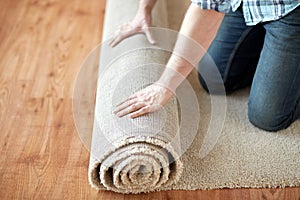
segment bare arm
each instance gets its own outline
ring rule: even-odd
[[[175,50],[181,55],[188,58],[194,62],[190,63],[185,59],[176,55],[176,53],[173,53],[169,61],[165,70],[160,78],[157,82],[134,94],[124,101],[117,105],[115,112],[117,116],[121,117],[130,113],[130,117],[134,118],[150,112],[153,112],[158,110],[169,101],[176,89],[188,74],[192,71],[193,67],[202,57],[210,45],[215,36],[225,14],[210,10],[203,10],[196,5],[191,4],[184,19],[180,32],[180,34],[190,38],[203,47],[205,49],[194,49],[189,40],[178,39],[175,46]]]
[[[152,10],[156,2],[156,0],[141,0],[139,6],[139,11],[145,10],[146,11],[150,13],[151,13]]]
[[[158,83],[162,84],[173,91],[175,91],[178,86],[188,74],[192,71],[193,67],[197,64],[209,47],[215,36],[225,14],[211,10],[203,10],[196,5],[195,4],[191,4],[187,12],[180,30],[179,38],[176,44],[176,53],[183,56],[182,58],[173,54],[167,64],[167,67],[160,79]],[[190,63],[186,60],[183,57],[189,58],[188,60],[194,63]],[[191,38],[192,40],[188,40],[187,38]],[[193,40],[196,42],[191,42]],[[198,45],[194,44],[198,43]]]

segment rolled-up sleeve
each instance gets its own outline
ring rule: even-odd
[[[191,0],[192,2],[192,3],[196,4],[201,8],[207,10],[215,10],[219,12],[223,12],[226,13],[230,12],[231,8],[231,1],[229,0]]]

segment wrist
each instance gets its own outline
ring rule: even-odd
[[[142,8],[140,7],[138,11],[136,16],[139,16],[137,17],[145,19],[151,17],[151,9],[147,8]]]
[[[147,5],[143,5],[145,6],[141,6],[141,8],[140,8],[142,12],[146,15],[151,15],[152,11],[152,7]]]
[[[159,79],[156,83],[157,84],[162,86],[166,88],[172,92],[172,93],[176,93],[175,92],[177,88],[184,79],[184,77],[180,74],[172,69],[168,68],[167,67]]]
[[[151,15],[152,10],[155,4],[156,0],[141,0],[139,6],[139,12],[144,15],[147,16]]]
[[[159,84],[169,89],[173,92],[175,92],[177,88],[184,80],[193,69],[193,65],[190,64],[190,63],[183,59],[174,55],[172,55],[168,63],[167,64],[165,69],[163,73],[157,82]]]

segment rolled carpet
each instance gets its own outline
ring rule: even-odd
[[[135,119],[131,119],[127,116],[120,118],[116,117],[113,113],[114,106],[125,98],[137,91],[149,85],[157,80],[163,71],[165,65],[171,53],[161,50],[154,50],[147,48],[132,48],[130,52],[128,46],[133,43],[137,47],[146,47],[148,44],[144,36],[138,35],[123,42],[113,49],[103,44],[101,50],[99,74],[96,101],[94,124],[91,148],[91,153],[89,171],[89,180],[92,186],[97,189],[105,189],[123,193],[136,193],[154,191],[171,185],[179,180],[182,170],[182,163],[179,158],[181,149],[178,133],[179,133],[179,121],[177,109],[177,102],[174,97],[161,111],[149,114]],[[106,41],[117,28],[117,26],[133,18],[140,0],[117,1],[119,0],[108,0],[105,20],[103,41]],[[153,13],[153,17],[154,25],[161,27],[168,27],[168,20],[166,8],[166,1],[158,1]]]

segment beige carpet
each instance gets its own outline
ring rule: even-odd
[[[101,52],[98,86],[96,101],[95,116],[89,171],[89,178],[91,185],[97,189],[106,189],[124,193],[134,193],[174,189],[188,190],[203,189],[249,187],[257,188],[264,187],[300,186],[300,121],[294,123],[289,129],[276,133],[270,133],[262,131],[252,126],[247,120],[247,108],[248,88],[227,97],[227,111],[222,131],[211,151],[202,159],[199,154],[209,128],[223,123],[223,121],[212,120],[211,107],[212,98],[206,94],[199,84],[196,72],[192,73],[188,78],[195,92],[200,110],[196,117],[191,109],[191,116],[181,113],[181,115],[196,119],[200,117],[197,134],[193,139],[192,144],[188,145],[191,138],[189,131],[181,131],[178,138],[178,130],[182,122],[176,109],[186,106],[174,99],[160,112],[146,116],[134,121],[127,118],[121,119],[116,118],[111,112],[114,105],[123,98],[149,84],[157,79],[162,70],[162,66],[167,60],[169,53],[162,50],[141,49],[121,54],[128,43],[125,42],[112,51],[106,51],[106,47],[102,47]],[[108,39],[119,25],[129,20],[134,16],[139,0],[122,1],[114,0],[107,0],[107,6],[104,33],[104,40]],[[153,13],[155,26],[178,29],[189,1],[177,0],[159,0]],[[136,47],[146,45],[146,41],[142,35],[127,40],[137,41]],[[102,65],[110,67],[101,69]],[[115,60],[106,59],[109,57]],[[185,151],[186,146],[190,147]]]

